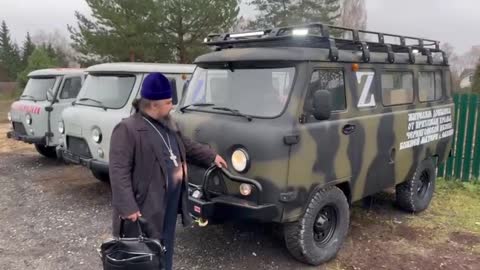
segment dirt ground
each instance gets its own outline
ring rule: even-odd
[[[480,269],[480,189],[462,192],[457,197],[444,186],[440,186],[430,209],[419,215],[406,214],[395,208],[392,194],[383,193],[368,203],[358,204],[353,207],[349,235],[336,259],[325,265],[317,267],[310,267],[295,261],[288,253],[282,241],[269,225],[247,224],[230,224],[185,228],[178,227],[175,263],[175,269],[338,269],[352,270],[375,269]],[[9,124],[0,124],[0,183],[2,190],[0,197],[0,269],[10,270],[31,269],[53,270],[101,269],[98,248],[102,241],[109,237],[111,216],[110,189],[108,185],[95,180],[88,170],[82,167],[65,165],[58,161],[46,159],[37,154],[31,145],[5,139]],[[457,206],[462,197],[473,208]],[[463,207],[470,212],[464,214]]]
[[[3,123],[7,123],[8,121],[7,115],[10,109],[10,105],[15,101],[5,100],[0,99],[0,124]]]

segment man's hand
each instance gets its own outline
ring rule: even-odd
[[[217,155],[214,162],[217,167],[222,168],[226,168],[228,167],[226,162],[221,156]]]
[[[142,216],[140,212],[138,211],[126,217],[122,217],[125,219],[127,219],[133,222],[137,221],[138,218]]]

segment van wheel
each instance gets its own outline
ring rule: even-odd
[[[44,156],[48,158],[55,159],[57,158],[56,149],[55,147],[51,147],[38,144],[35,144],[35,148],[37,151],[39,153]]]
[[[396,200],[399,207],[406,211],[416,213],[423,211],[428,208],[434,193],[435,188],[436,172],[434,163],[430,158],[421,162],[417,168],[412,178],[409,180],[396,186]]]
[[[107,173],[102,172],[94,170],[91,170],[92,173],[94,177],[98,180],[102,182],[107,182],[111,181],[109,179],[109,174]]]
[[[296,222],[285,224],[284,229],[285,240],[287,248],[294,258],[302,262],[312,265],[318,265],[328,261],[335,257],[346,237],[349,225],[349,205],[343,192],[338,188],[334,186],[318,191],[310,201],[306,210],[302,218]]]

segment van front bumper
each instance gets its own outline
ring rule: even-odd
[[[232,175],[226,169],[220,169],[212,167],[206,171],[203,184],[199,186],[190,185],[189,190],[189,210],[191,215],[195,218],[201,218],[221,222],[231,220],[250,220],[264,222],[274,221],[278,216],[279,210],[275,204],[267,203],[262,203],[261,198],[261,194],[263,190],[262,186],[255,180]],[[231,195],[225,194],[209,194],[205,186],[208,186],[209,178],[219,172],[225,177],[232,181],[253,185],[256,192],[256,200],[249,199],[245,199]],[[193,196],[196,192],[196,197]],[[198,196],[199,192],[202,195]]]
[[[189,195],[189,210],[192,215],[197,218],[210,219],[218,221],[237,220],[251,220],[265,222],[273,221],[273,220],[277,215],[277,209],[275,205],[271,204],[260,205],[231,196],[219,196],[208,201],[201,199],[196,199]]]
[[[31,144],[35,144],[46,145],[46,136],[37,136],[23,135],[19,134],[14,131],[10,131],[6,133],[7,137],[7,138],[25,142]]]
[[[90,169],[90,170],[108,174],[109,170],[108,164],[107,162],[91,158],[86,158],[82,157],[62,148],[57,148],[57,156],[62,158],[66,162],[84,166]]]

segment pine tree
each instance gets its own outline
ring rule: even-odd
[[[107,1],[101,0],[86,0],[93,13],[93,20],[76,11],[77,24],[76,28],[69,26],[74,48],[85,56],[92,56],[99,58],[105,58],[116,61],[135,61],[166,62],[175,61],[183,63],[192,61],[194,57],[206,49],[202,44],[203,39],[210,33],[228,29],[234,22],[239,12],[238,0],[148,0],[136,1],[114,0]]]
[[[341,6],[339,0],[302,0],[297,3],[295,7],[295,11],[296,21],[300,23],[305,23],[318,22],[326,24],[334,25],[338,25],[338,20],[341,16]]]
[[[295,23],[295,17],[299,16],[295,16],[296,4],[297,1],[293,0],[253,0],[248,3],[250,6],[254,6],[259,14],[256,18],[256,20],[251,22],[250,28],[254,29],[262,29],[281,26],[284,26]]]
[[[10,36],[10,32],[7,25],[3,20],[0,29],[0,61],[7,70],[8,75],[10,79],[15,80],[18,72],[20,70],[21,66],[20,52],[17,45],[11,40]]]
[[[33,43],[29,32],[28,31],[24,42],[22,48],[21,60],[22,64],[22,70],[25,69],[28,63],[28,59],[31,55],[35,49],[35,44]]]
[[[291,25],[317,22],[334,25],[338,24],[338,20],[341,15],[341,9],[340,0],[251,0],[248,5],[254,6],[259,14],[249,27],[253,28],[262,29],[267,28]]]

